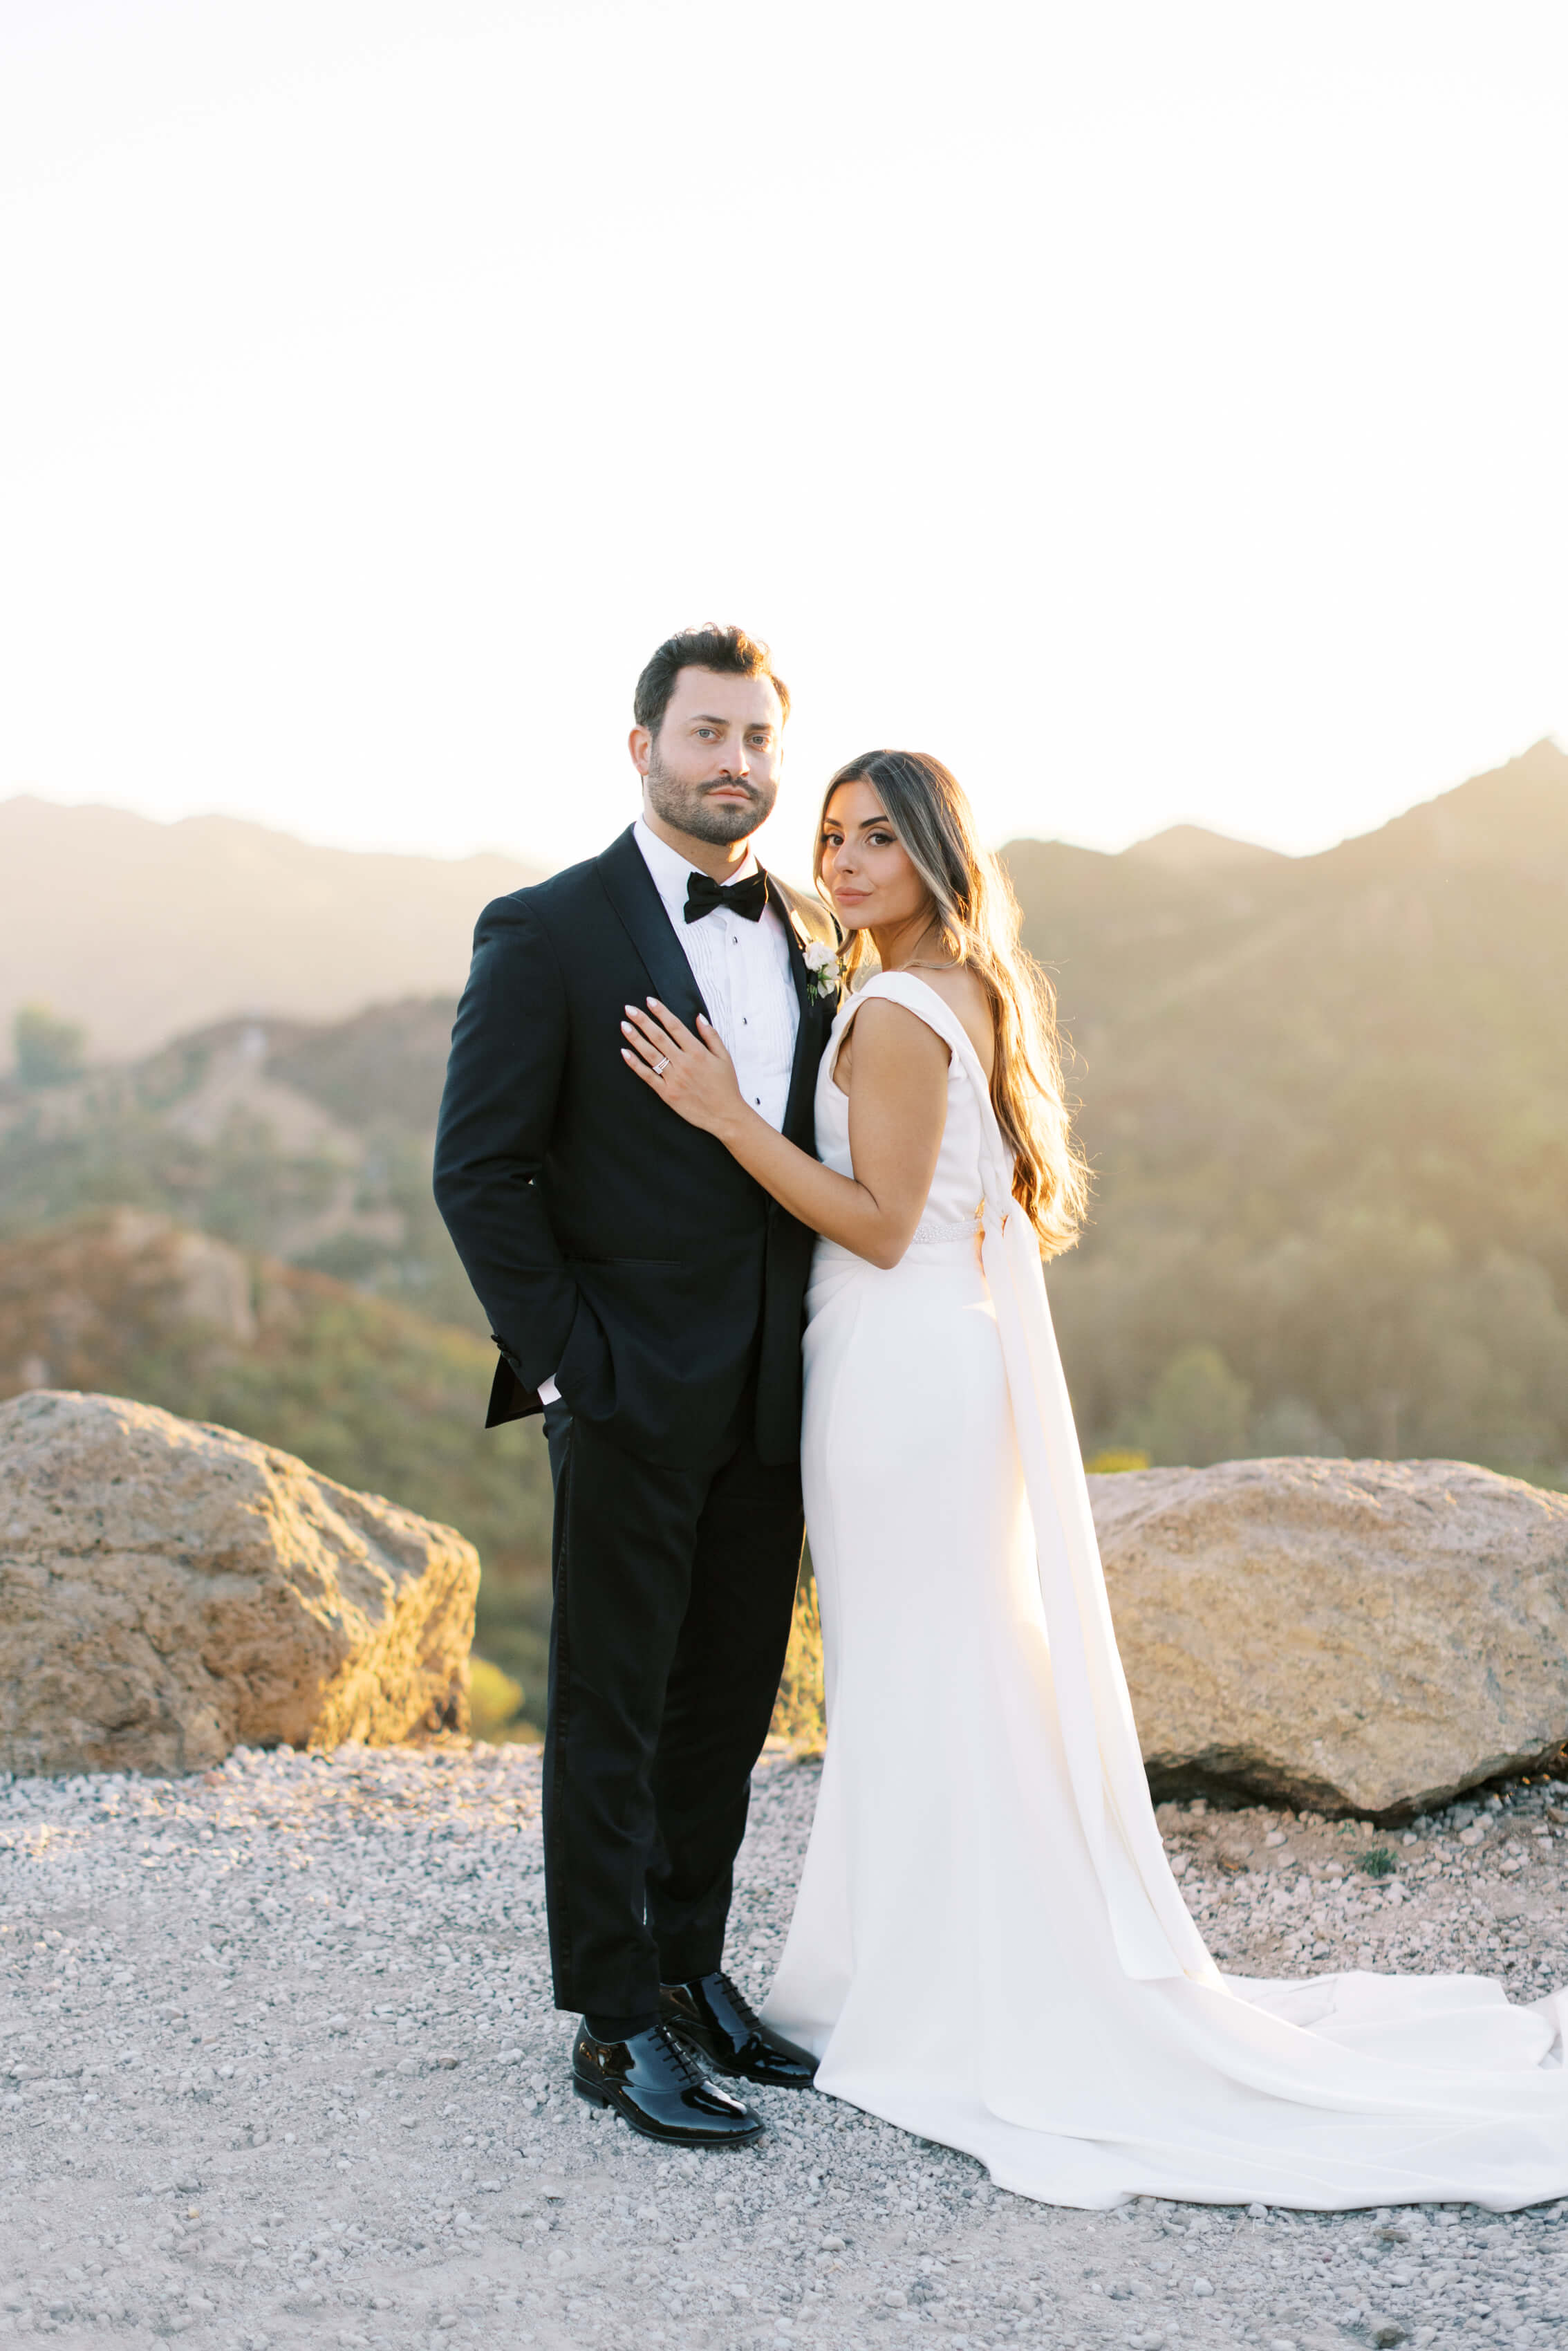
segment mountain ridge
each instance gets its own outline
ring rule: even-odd
[[[1135,841],[1115,854],[1127,861],[1158,865],[1170,872],[1185,873],[1207,870],[1233,870],[1284,859],[1287,853],[1202,826],[1186,822],[1174,824]]]
[[[542,868],[496,852],[455,860],[320,847],[250,820],[210,813],[164,824],[103,803],[65,807],[26,793],[0,802],[0,1037],[23,1002],[39,999],[86,1029],[95,1062],[132,1062],[177,1038],[238,1018],[330,1023],[387,1002],[456,992],[466,971],[474,918],[488,899],[542,877]],[[1095,984],[1097,1015],[1135,997],[1150,949],[1168,958],[1183,938],[1203,938],[1207,960],[1220,956],[1267,912],[1312,901],[1323,886],[1408,886],[1414,873],[1489,866],[1531,890],[1568,878],[1568,755],[1549,737],[1505,762],[1329,849],[1299,858],[1197,825],[1175,824],[1115,853],[1025,836],[1003,850],[1025,908],[1027,943],[1058,974],[1129,952],[1128,987]]]
[[[227,1018],[258,1014],[319,1020],[347,1016],[374,1001],[456,987],[466,967],[475,918],[486,900],[540,878],[543,869],[493,852],[458,860],[318,847],[266,826],[216,814],[164,823],[91,802],[70,809],[25,794],[0,802],[0,1030],[7,1037],[18,1005],[38,999],[87,1029],[94,1058],[123,1061],[155,1049],[175,1035]]]

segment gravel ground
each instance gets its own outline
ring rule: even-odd
[[[1317,2216],[1136,2202],[1112,2216],[1051,2210],[991,2189],[976,2164],[808,2095],[760,2094],[771,2129],[756,2149],[725,2156],[664,2155],[567,2092],[570,2023],[549,2009],[535,1753],[454,1742],[434,1749],[237,1755],[202,1780],[0,1781],[0,2338],[46,2333],[70,2346],[186,2336],[193,2346],[536,2345],[739,2351],[795,2342],[823,2351],[873,2351],[915,2337],[965,2351],[1254,2345],[1279,2351],[1351,2344],[1532,2345],[1568,2341],[1568,2233],[1563,2204],[1505,2219],[1456,2208]],[[1162,1805],[1161,1824],[1220,1963],[1243,1972],[1482,1967],[1527,1999],[1568,1971],[1568,1787],[1536,1783],[1394,1833],[1263,1810]],[[771,1754],[760,1767],[730,1947],[737,1977],[759,1992],[779,1947],[816,1787],[816,1769]]]

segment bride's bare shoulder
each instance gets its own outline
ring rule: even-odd
[[[990,1001],[983,983],[971,969],[961,966],[919,967],[918,977],[944,999],[961,1022],[988,1078],[995,1060],[995,1033]]]

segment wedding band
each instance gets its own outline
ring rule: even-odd
[[[658,1059],[653,1065],[655,1074],[662,1074],[668,1066],[670,1057],[663,1056]]]

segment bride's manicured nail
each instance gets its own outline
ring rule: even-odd
[[[627,1003],[623,1008],[624,1012],[630,1017],[634,1017],[637,1008]]]

